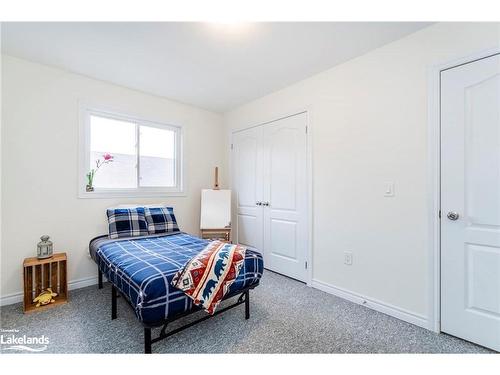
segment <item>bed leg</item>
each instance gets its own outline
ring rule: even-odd
[[[247,321],[250,317],[250,294],[248,289],[245,293],[245,319],[247,319]]]
[[[98,269],[98,288],[101,289],[103,288],[103,275],[99,268]]]
[[[144,353],[147,354],[151,354],[152,352],[152,347],[151,349],[152,344],[151,339],[151,328],[144,328]]]
[[[111,316],[112,320],[116,319],[117,317],[117,291],[115,286],[113,284],[111,289],[112,295],[112,303]]]

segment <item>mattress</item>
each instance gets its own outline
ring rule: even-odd
[[[146,326],[156,326],[167,320],[198,307],[193,306],[192,300],[181,291],[170,284],[173,277],[192,257],[202,251],[209,242],[182,232],[168,234],[116,239],[111,240],[106,236],[97,237],[90,242],[89,248],[90,254],[104,275],[121,293],[128,301],[132,307],[138,319]],[[263,273],[263,262],[262,255],[255,251],[248,249],[245,258],[244,265],[237,278],[231,286],[226,298],[235,295],[239,291],[258,283]]]

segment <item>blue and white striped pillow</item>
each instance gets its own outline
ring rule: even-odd
[[[147,223],[147,227],[149,234],[155,234],[175,232],[179,231],[175,216],[172,207],[145,207],[145,216]]]
[[[148,234],[147,223],[145,217],[145,212],[143,207],[138,207],[134,208],[120,208],[108,209],[107,212],[109,231],[109,237],[113,239],[125,237],[143,236]]]

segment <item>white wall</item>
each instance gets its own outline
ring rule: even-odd
[[[2,131],[3,127],[2,114],[2,90],[0,89],[0,256],[2,252],[2,213],[1,215],[2,209],[2,198],[1,200],[2,194]],[[2,66],[3,56],[0,52],[0,88],[2,87]],[[0,51],[1,51],[2,44],[1,40],[2,24],[0,21]],[[2,292],[3,288],[2,284],[0,282],[0,296],[3,296]],[[1,255],[0,258],[0,269],[1,271],[2,264]]]
[[[87,256],[87,247],[90,239],[99,234],[106,233],[105,208],[121,203],[139,203],[166,202],[174,207],[181,230],[198,234],[199,220],[200,189],[213,185],[213,167],[220,166],[224,177],[225,158],[222,116],[211,112],[59,70],[8,56],[3,56],[2,115],[3,124],[2,151],[2,179],[3,183],[2,200],[3,234],[1,260],[1,294],[4,303],[15,301],[22,288],[22,258],[36,255],[36,245],[41,234],[49,234],[54,242],[56,251],[68,252],[70,281],[83,280],[80,286],[95,280],[96,266]],[[78,147],[78,100],[85,100],[146,118],[150,118],[168,123],[172,122],[184,126],[187,197],[144,199],[77,199]]]
[[[428,83],[429,67],[500,45],[500,24],[437,24],[343,64],[236,109],[226,114],[225,118],[228,140],[232,131],[271,120],[306,108],[310,110],[311,118],[313,152],[313,286],[348,296],[365,298],[418,324],[427,325],[430,312],[428,213],[427,117]],[[396,197],[384,198],[384,181],[395,181]],[[353,251],[353,266],[343,265],[344,251]]]

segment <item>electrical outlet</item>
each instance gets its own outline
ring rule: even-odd
[[[352,252],[350,252],[346,251],[345,253],[344,251],[344,264],[347,265],[352,265],[353,261],[353,256]]]

